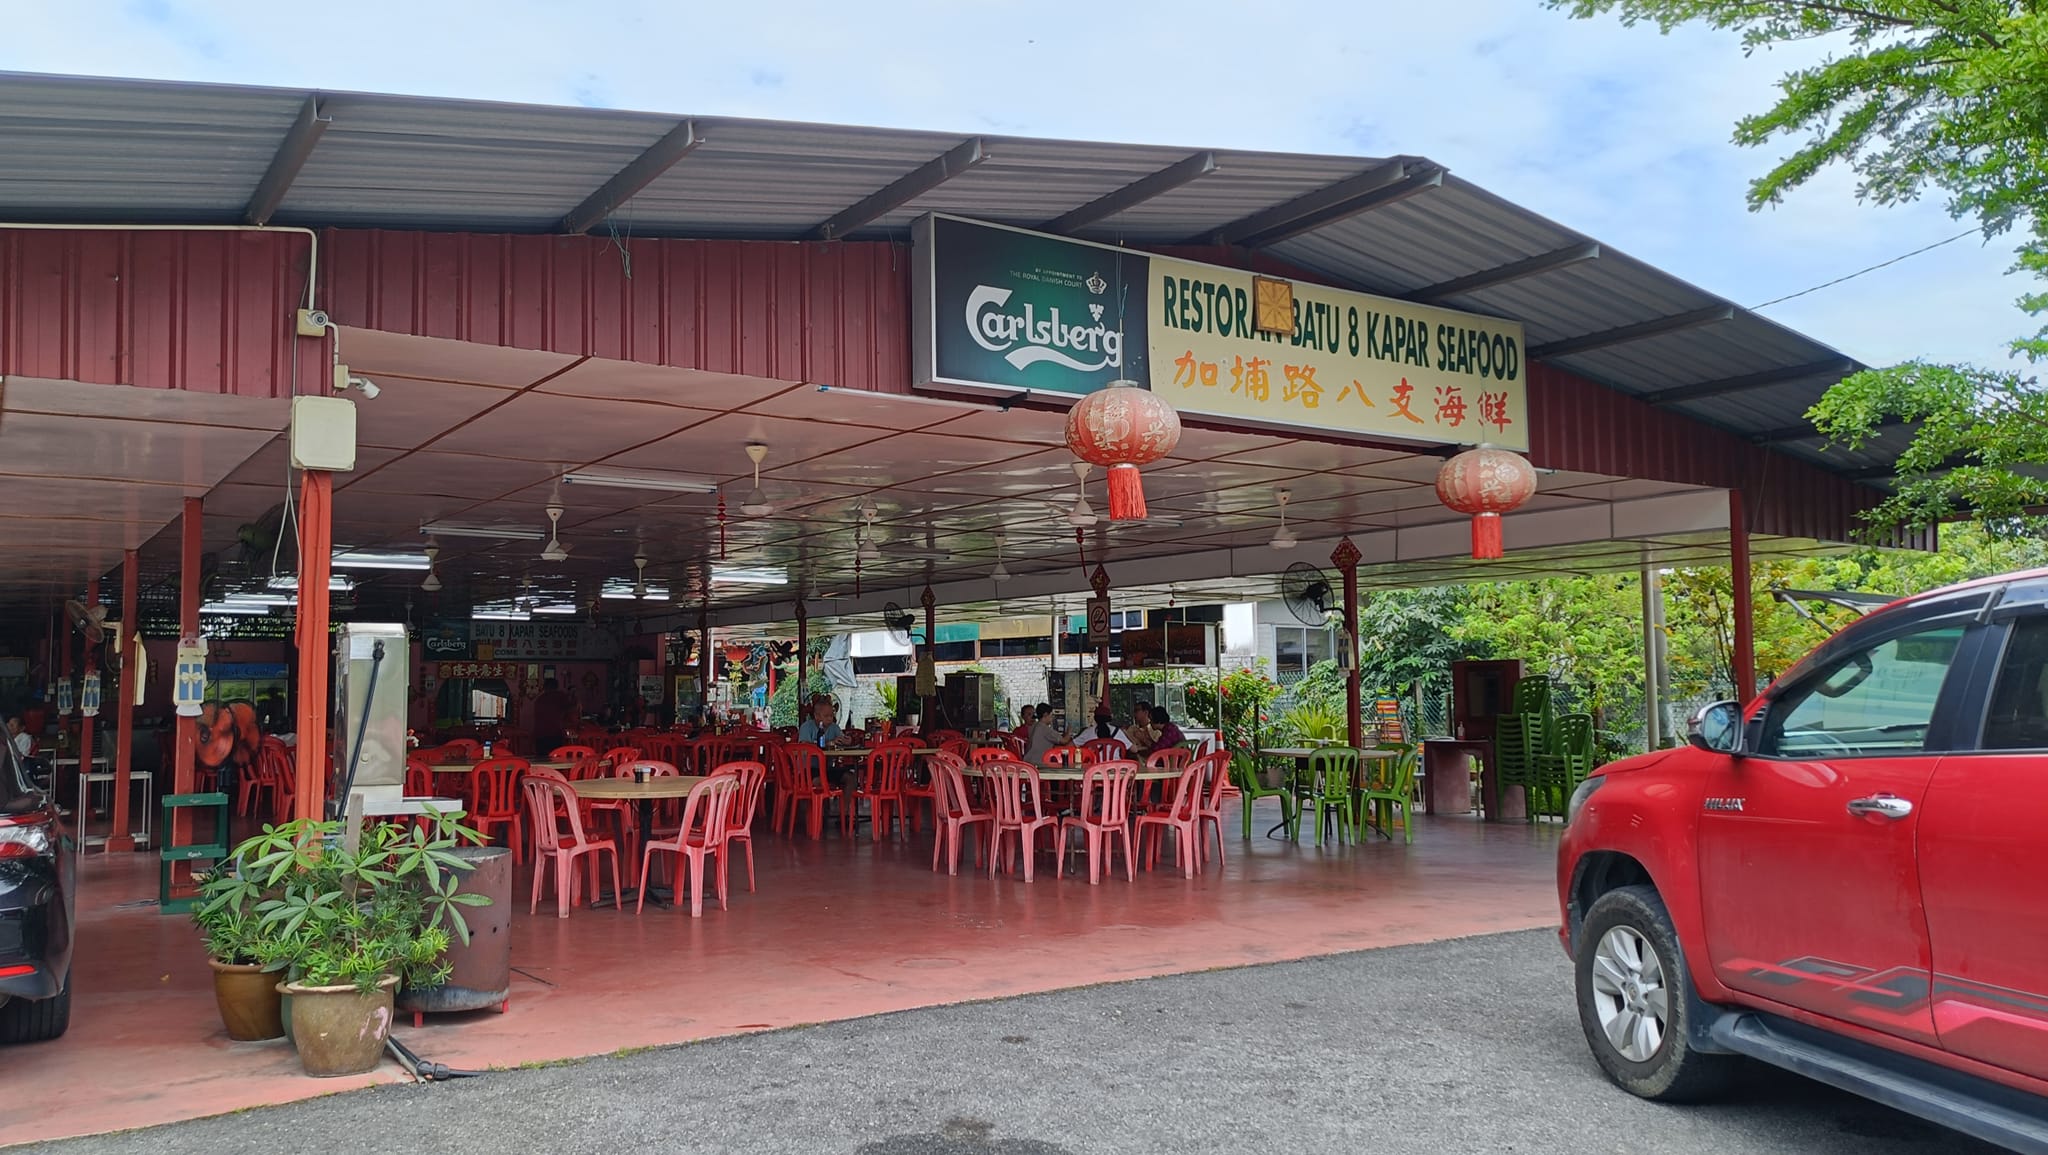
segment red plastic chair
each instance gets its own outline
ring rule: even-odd
[[[988,763],[984,771],[989,783],[994,818],[989,869],[992,878],[1001,867],[1004,840],[1007,835],[1016,834],[1024,881],[1033,881],[1037,836],[1042,830],[1057,836],[1057,819],[1044,815],[1041,782],[1037,769],[1022,762],[1005,762]]]
[[[1089,767],[1082,782],[1077,814],[1061,818],[1059,823],[1060,873],[1064,875],[1064,865],[1071,846],[1071,834],[1077,831],[1083,835],[1088,858],[1091,885],[1099,884],[1105,862],[1113,865],[1111,839],[1121,839],[1128,880],[1135,881],[1135,859],[1129,825],[1132,787],[1139,768],[1134,760],[1106,760]]]
[[[821,748],[811,743],[792,743],[780,750],[780,757],[787,763],[789,788],[786,796],[779,792],[776,802],[779,826],[784,833],[793,835],[799,809],[809,807],[806,816],[809,835],[814,840],[821,840],[825,810],[828,804],[843,797],[830,783],[826,759]]]
[[[649,840],[643,848],[643,867],[640,878],[640,895],[636,913],[644,908],[653,857],[656,852],[672,853],[688,861],[690,872],[691,916],[702,917],[704,859],[716,853],[718,860],[716,878],[721,909],[728,909],[727,882],[726,829],[734,795],[742,789],[738,775],[713,775],[695,786],[686,799],[680,828],[672,840]],[[680,908],[682,863],[678,861],[674,874],[675,888]]]
[[[1197,854],[1206,860],[1208,848],[1207,832],[1213,826],[1216,832],[1217,860],[1220,867],[1226,862],[1222,821],[1222,809],[1227,799],[1240,793],[1230,779],[1230,758],[1227,753],[1213,752],[1196,759],[1194,763],[1200,766],[1202,784],[1198,809]]]
[[[641,760],[642,756],[641,751],[635,746],[620,746],[609,749],[602,756],[600,760],[614,768],[624,764]]]
[[[971,765],[978,766],[1001,761],[1012,761],[1017,760],[1017,756],[1013,754],[1005,747],[986,747],[973,750],[967,759]]]
[[[1099,762],[1128,760],[1130,757],[1128,745],[1121,740],[1114,738],[1094,738],[1081,743],[1081,748],[1089,760],[1082,765],[1092,765]]]
[[[1047,768],[1078,768],[1088,764],[1084,759],[1086,754],[1080,747],[1070,745],[1050,748],[1045,754],[1042,760],[1042,765]]]
[[[475,762],[481,759],[482,744],[478,740],[466,739],[453,739],[445,744],[436,752],[441,756],[435,760],[440,763],[459,762]]]
[[[924,815],[928,806],[936,829],[938,821],[938,786],[936,773],[931,769],[930,760],[939,754],[927,755],[921,781],[917,765],[917,756],[913,754],[903,779],[900,796],[906,822],[911,833],[921,832]],[[947,745],[968,749],[964,740],[954,740]]]
[[[871,750],[866,758],[862,780],[855,792],[852,804],[842,811],[842,829],[847,835],[852,835],[856,811],[860,801],[866,800],[869,805],[872,839],[880,842],[886,828],[892,833],[905,808],[902,792],[905,773],[911,760],[914,747],[904,743],[888,742]]]
[[[937,870],[942,851],[948,855],[948,873],[957,876],[961,843],[969,826],[979,823],[989,823],[993,829],[994,816],[991,811],[975,808],[966,783],[966,763],[955,755],[942,753],[930,757],[929,763],[937,793],[935,800],[935,837],[932,869]],[[975,866],[979,867],[984,857],[983,840],[977,838]]]
[[[489,839],[495,829],[503,827],[516,862],[525,862],[526,856],[522,836],[519,780],[528,768],[528,763],[520,757],[492,758],[479,765],[472,775],[475,804],[469,815],[468,824]]]
[[[403,792],[406,797],[429,797],[433,795],[434,774],[430,765],[421,759],[414,757],[408,759],[406,772],[404,777]]]
[[[1186,877],[1192,879],[1199,861],[1196,838],[1201,798],[1201,767],[1191,763],[1176,782],[1170,803],[1164,810],[1137,816],[1137,828],[1141,852],[1147,855],[1148,869],[1156,869],[1159,859],[1160,843],[1168,829],[1176,834],[1175,863],[1183,867]]]
[[[529,775],[522,785],[535,835],[537,857],[547,861],[536,863],[530,914],[536,913],[545,882],[552,872],[558,899],[558,917],[566,918],[581,884],[574,869],[577,860],[587,858],[591,905],[595,906],[600,880],[598,870],[601,857],[610,854],[615,896],[622,895],[617,846],[611,839],[594,840],[587,837],[582,826],[579,802],[571,786],[541,771]]]
[[[593,747],[582,745],[564,745],[551,750],[547,760],[574,764],[589,759],[595,758],[597,752]]]
[[[1027,751],[1029,744],[1027,737],[1011,732],[1000,732],[993,736],[1012,756],[1021,760]]]
[[[1182,771],[1195,759],[1195,752],[1187,747],[1171,747],[1149,753],[1144,760],[1144,768],[1149,771],[1164,770]],[[1158,780],[1147,780],[1141,784],[1140,797],[1140,811],[1150,813],[1160,805],[1155,788],[1161,784]]]
[[[730,812],[727,821],[725,837],[728,846],[736,842],[744,844],[750,893],[756,889],[752,848],[752,827],[757,815],[767,775],[767,766],[758,760],[727,763],[717,768],[716,773],[721,775],[729,773],[738,775],[742,788],[732,796]]]

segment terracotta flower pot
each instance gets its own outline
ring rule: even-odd
[[[276,976],[254,965],[228,964],[209,958],[218,1010],[230,1038],[237,1041],[253,1041],[279,1038],[284,1034]]]
[[[306,986],[296,983],[277,984],[278,991],[292,996],[292,1039],[306,1073],[319,1078],[367,1073],[380,1063],[393,1016],[393,994],[399,982],[396,975],[384,977],[373,992],[366,995],[353,986]]]

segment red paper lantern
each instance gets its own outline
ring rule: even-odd
[[[1162,458],[1176,446],[1182,432],[1178,415],[1165,399],[1131,381],[1115,381],[1105,388],[1081,398],[1069,412],[1066,428],[1067,447],[1079,458],[1108,469],[1109,513],[1111,520],[1143,520],[1148,516],[1138,467]]]
[[[1511,451],[1482,447],[1458,454],[1441,465],[1435,487],[1441,503],[1455,511],[1471,515],[1472,557],[1476,559],[1497,559],[1503,556],[1501,515],[1522,506],[1537,489],[1537,473],[1524,457]]]

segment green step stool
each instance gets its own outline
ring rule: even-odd
[[[160,856],[160,878],[159,901],[160,913],[167,914],[190,912],[197,904],[197,896],[173,899],[171,895],[171,877],[173,864],[179,862],[195,863],[224,861],[228,855],[227,846],[217,843],[177,845],[173,843],[173,812],[180,809],[212,808],[215,813],[215,836],[225,839],[229,830],[229,795],[223,791],[166,795],[162,798],[164,843]]]

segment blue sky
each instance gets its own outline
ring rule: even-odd
[[[1367,0],[1359,4],[1142,0],[708,4],[684,0],[615,0],[601,5],[519,0],[294,6],[226,0],[16,0],[0,50],[0,69],[326,88],[1148,143],[1362,155],[1421,154],[1498,193],[1742,304],[1757,304],[1899,255],[1960,231],[1935,202],[1888,210],[1857,205],[1850,173],[1831,172],[1778,208],[1752,214],[1743,205],[1744,185],[1784,149],[1742,150],[1728,143],[1736,117],[1769,106],[1776,77],[1826,50],[1821,44],[1745,58],[1732,35],[1572,21],[1532,0]],[[1768,315],[1875,364],[1919,355],[1941,360],[2003,361],[2005,342],[2036,327],[2011,304],[2026,286],[2008,275],[2010,246],[1969,238],[1874,274],[1767,310]]]

